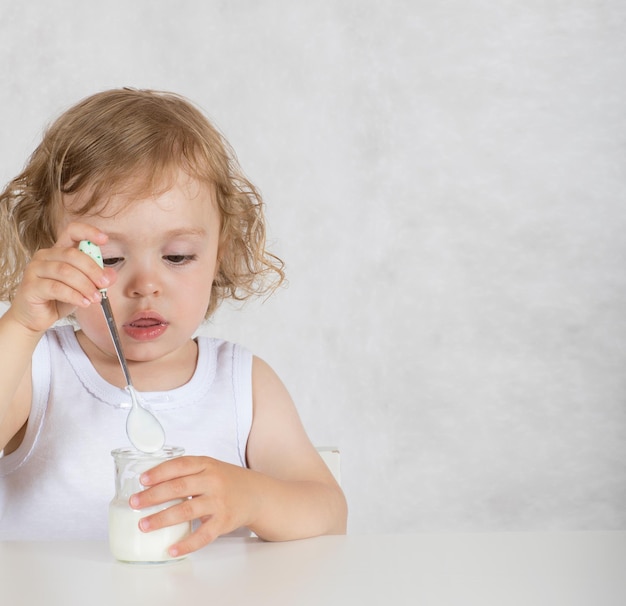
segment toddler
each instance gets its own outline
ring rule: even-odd
[[[0,320],[0,535],[0,539],[86,539],[107,537],[107,506],[113,494],[111,449],[129,444],[125,432],[129,396],[100,305],[100,289],[106,287],[133,381],[145,406],[156,414],[166,431],[168,444],[185,447],[186,455],[163,463],[141,476],[145,489],[130,498],[130,505],[136,510],[187,497],[158,513],[142,518],[138,525],[144,533],[193,519],[195,532],[170,548],[170,556],[179,557],[206,545],[221,535],[247,528],[265,540],[285,540],[345,532],[347,511],[344,495],[306,435],[288,391],[268,364],[235,343],[193,335],[224,299],[270,293],[283,279],[282,261],[266,251],[262,197],[244,176],[229,145],[201,112],[187,100],[173,93],[121,88],[92,95],[65,112],[49,128],[21,174],[11,181],[0,197],[0,299],[11,304]],[[104,269],[77,248],[81,240],[90,240],[102,248]]]

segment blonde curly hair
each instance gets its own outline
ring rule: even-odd
[[[100,92],[84,99],[64,113],[49,127],[21,173],[9,183],[0,196],[0,300],[11,300],[20,281],[25,267],[37,250],[53,246],[56,239],[55,226],[64,194],[87,193],[86,202],[73,212],[83,216],[102,208],[113,191],[132,183],[138,189],[152,193],[169,189],[174,174],[181,169],[191,176],[214,187],[221,218],[218,272],[213,282],[211,299],[206,314],[207,319],[225,298],[243,301],[253,295],[268,294],[284,281],[283,261],[265,249],[266,232],[262,197],[258,190],[245,178],[230,145],[198,108],[182,96],[169,92],[124,88]]]

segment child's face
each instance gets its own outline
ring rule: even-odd
[[[66,212],[59,227],[76,220],[92,224],[110,237],[102,248],[104,264],[117,270],[117,281],[107,290],[125,354],[129,361],[150,361],[168,358],[175,364],[177,354],[188,348],[190,337],[203,321],[209,302],[213,280],[217,270],[218,244],[220,229],[220,217],[212,188],[180,173],[173,187],[163,194],[129,202],[127,197],[113,196],[102,215],[78,217]],[[114,356],[111,340],[99,304],[76,310],[76,318],[85,336],[102,352]],[[65,201],[71,210],[73,200],[69,196]]]

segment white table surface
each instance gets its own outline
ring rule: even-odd
[[[515,533],[360,535],[326,537],[283,543],[265,543],[257,539],[222,538],[182,561],[165,565],[133,565],[118,563],[110,556],[106,542],[0,542],[0,604],[14,606],[51,604],[123,606],[127,604],[157,606],[250,604],[295,605],[379,605],[452,606],[626,606],[626,532],[582,532],[578,533]]]

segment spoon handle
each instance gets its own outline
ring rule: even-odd
[[[132,387],[132,383],[126,360],[122,350],[118,331],[114,320],[110,302],[107,296],[106,289],[102,293],[101,305],[113,343],[119,361],[127,384]]]
[[[121,346],[119,335],[113,315],[106,289],[99,289],[102,295],[101,304],[107,324],[114,346],[119,361],[127,384],[132,388],[132,384],[127,364]],[[99,247],[95,244],[87,240],[80,241],[78,248],[92,258],[100,267],[104,266],[102,255]]]

